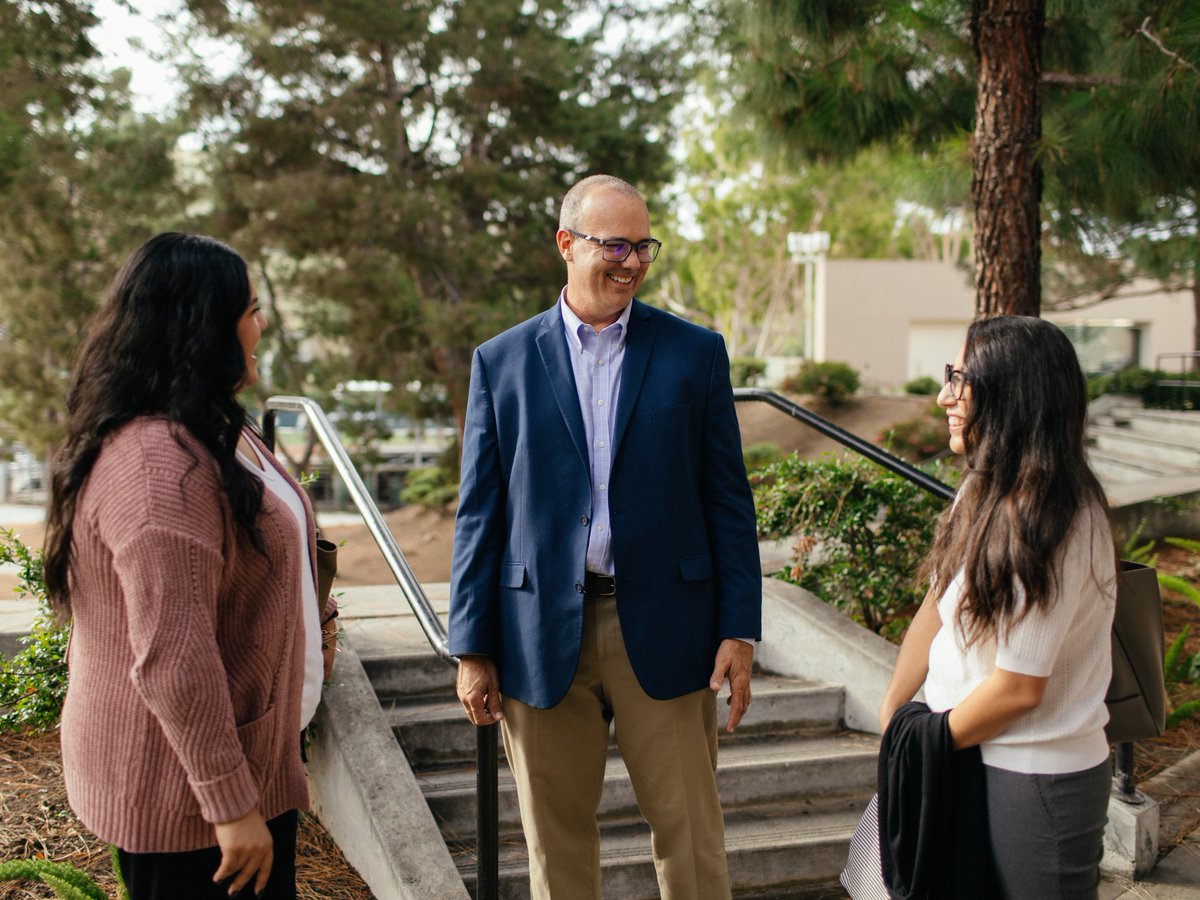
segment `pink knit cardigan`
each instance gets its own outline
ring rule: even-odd
[[[268,552],[261,556],[237,530],[212,457],[186,430],[158,417],[143,417],[128,423],[107,439],[79,497],[74,518],[71,575],[72,632],[68,655],[70,678],[60,727],[65,781],[71,807],[94,834],[130,852],[177,852],[215,845],[214,823],[236,819],[255,807],[266,819],[308,804],[306,777],[299,755],[299,707],[304,665],[299,553],[292,514],[267,490],[258,522]],[[305,498],[311,559],[316,559],[311,511]]]

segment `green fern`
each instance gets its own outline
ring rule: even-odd
[[[1178,537],[1165,537],[1164,542],[1170,545],[1184,549],[1196,554],[1200,554],[1200,540],[1196,540]]]
[[[63,900],[106,900],[103,890],[85,873],[73,866],[44,859],[21,859],[0,863],[0,882],[20,880],[40,882],[52,888],[57,896]]]
[[[1180,576],[1160,574],[1157,576],[1159,585],[1162,589],[1178,593],[1200,607],[1200,590],[1189,580]]]
[[[1191,700],[1182,704],[1173,710],[1168,716],[1166,720],[1166,727],[1168,729],[1181,722],[1200,712],[1200,700]]]
[[[1164,656],[1163,670],[1165,683],[1169,685],[1179,681],[1184,674],[1182,670],[1185,666],[1190,668],[1191,656],[1185,656],[1181,661],[1180,656],[1189,631],[1186,624],[1173,641]]]

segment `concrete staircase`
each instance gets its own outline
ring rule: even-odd
[[[1091,466],[1106,488],[1140,481],[1200,474],[1200,411],[1143,410],[1138,400],[1130,398],[1104,397],[1090,408],[1087,436]]]
[[[844,863],[849,837],[874,787],[878,737],[843,730],[844,696],[843,688],[759,673],[754,679],[752,705],[735,735],[721,735],[717,781],[726,815],[727,846],[735,896],[748,898],[827,896]],[[426,651],[396,652],[378,648],[362,652],[362,663],[467,886],[473,893],[475,809],[474,731],[453,694],[453,671]],[[615,747],[611,745],[600,815],[602,835],[601,862],[605,895],[631,900],[658,897],[647,827],[639,815],[629,779]],[[527,860],[514,784],[500,751],[500,885],[503,898],[528,897]],[[719,717],[723,720],[724,701],[718,700]]]

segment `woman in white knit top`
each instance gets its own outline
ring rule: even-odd
[[[1025,900],[1096,897],[1110,782],[1104,698],[1111,674],[1110,633],[1116,593],[1116,556],[1102,491],[1085,460],[1086,385],[1072,345],[1058,328],[1038,318],[996,317],[974,322],[937,400],[948,416],[951,449],[966,458],[966,475],[954,504],[944,515],[922,574],[932,586],[910,627],[880,710],[881,726],[923,686],[931,711],[946,711],[953,749],[980,746],[986,773],[990,842],[1003,896]]]
[[[227,246],[202,236],[168,233],[152,238],[135,251],[118,275],[78,354],[69,385],[67,435],[55,463],[44,560],[47,587],[58,614],[72,619],[68,689],[60,730],[69,803],[94,834],[114,844],[132,900],[214,900],[230,896],[293,899],[297,813],[309,801],[298,736],[313,713],[332,660],[333,602],[316,603],[313,513],[305,496],[248,427],[235,393],[257,382],[255,348],[265,325],[243,260]]]

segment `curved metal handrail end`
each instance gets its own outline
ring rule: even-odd
[[[437,655],[451,665],[458,665],[458,659],[449,654],[447,632],[372,499],[323,409],[312,399],[300,396],[277,395],[265,401],[268,420],[264,422],[264,432],[270,446],[274,446],[273,412],[281,410],[301,412],[305,415],[356,505],[424,634]]]

